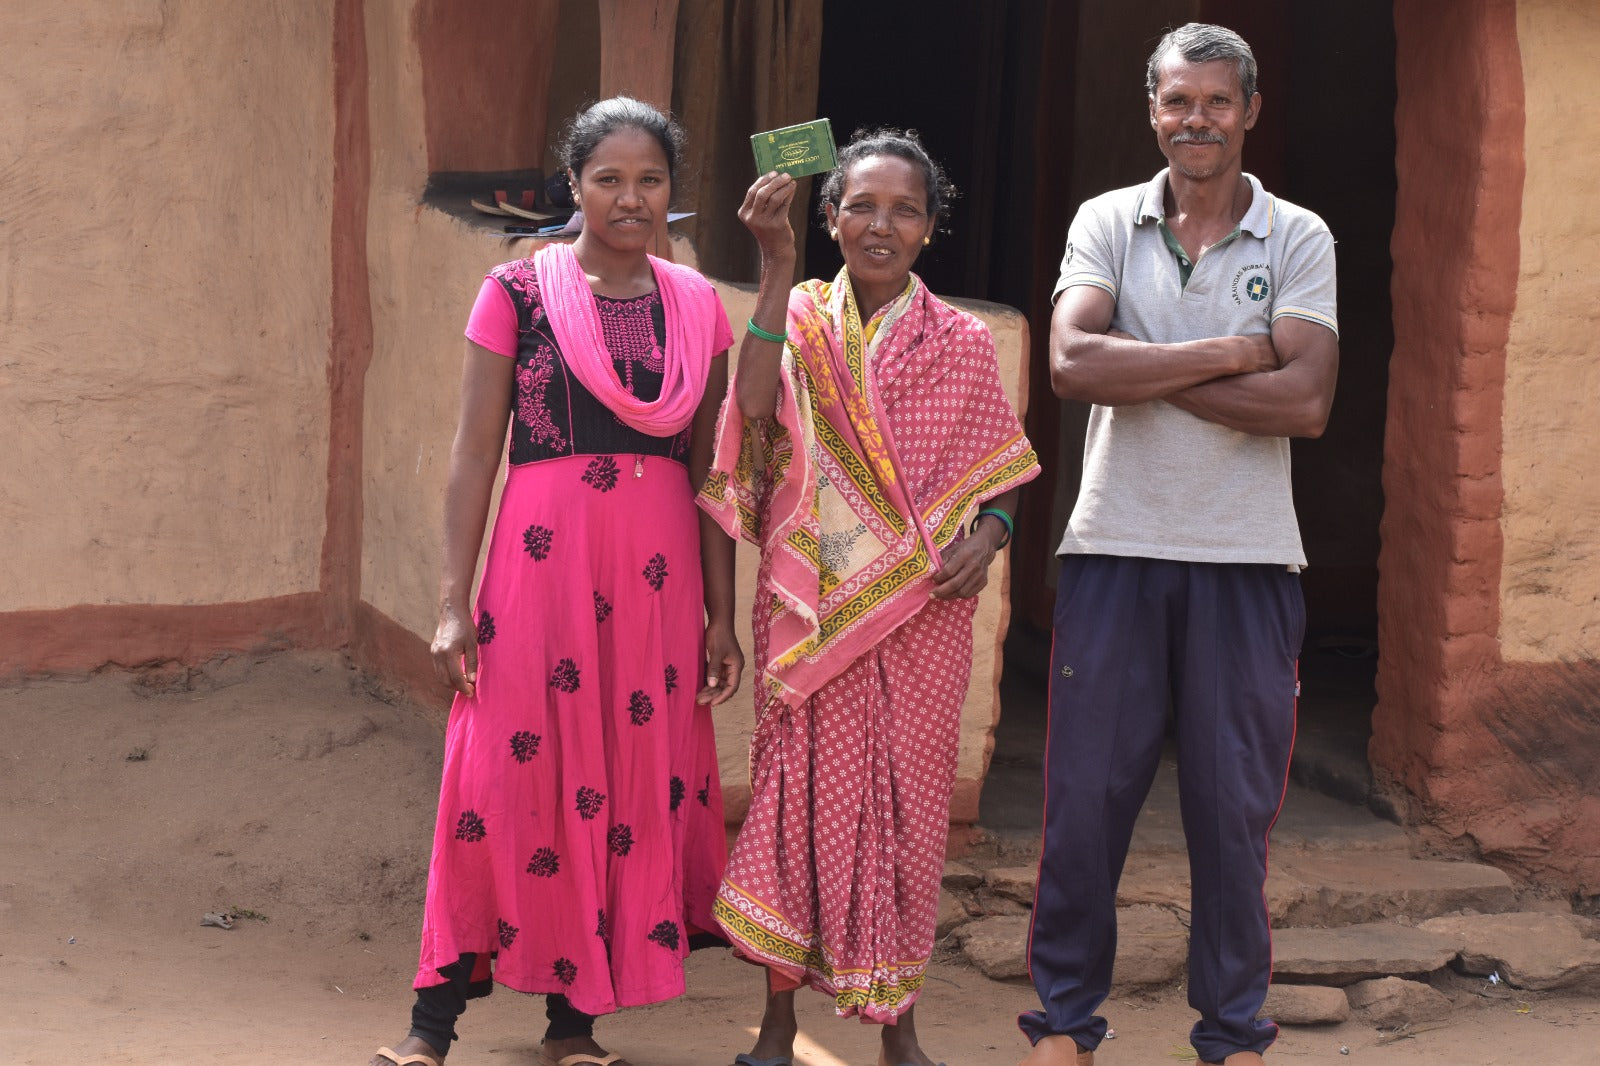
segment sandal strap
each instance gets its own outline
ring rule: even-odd
[[[442,1060],[425,1054],[415,1054],[402,1056],[387,1046],[378,1048],[376,1055],[387,1059],[396,1066],[442,1066]]]

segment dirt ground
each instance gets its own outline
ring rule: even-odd
[[[204,670],[105,671],[87,679],[37,681],[0,690],[0,999],[0,1041],[11,1063],[359,1064],[406,1029],[441,747],[442,716],[387,697],[330,654],[227,659]],[[1451,1021],[1396,1041],[1361,1023],[1284,1031],[1268,1062],[1397,1064],[1575,1064],[1595,1061],[1600,1041],[1600,999],[1551,994],[1485,999],[1463,980]],[[638,1066],[724,1066],[749,1045],[761,1004],[757,972],[719,950],[692,956],[686,998],[604,1019],[596,1035]],[[1013,1019],[1034,1002],[1030,986],[993,982],[948,960],[933,969],[918,1017],[925,1048],[951,1066],[1016,1063],[1025,1049]],[[1190,1014],[1180,988],[1156,996],[1112,999],[1105,1011],[1118,1035],[1097,1057],[1102,1066],[1185,1062]],[[452,1065],[533,1066],[543,1026],[542,1002],[502,990],[466,1014]],[[803,996],[800,1065],[870,1066],[877,1056],[874,1028],[832,1018],[821,996]],[[201,915],[222,909],[246,915],[229,931],[200,925]]]

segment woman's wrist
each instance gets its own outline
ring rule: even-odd
[[[755,316],[751,316],[747,324],[747,330],[749,334],[761,340],[777,344],[783,344],[787,339],[786,324],[780,326],[776,329],[768,329],[757,323]]]
[[[1010,543],[1013,533],[1013,523],[1010,515],[998,509],[986,508],[979,512],[973,522],[974,530],[981,528],[989,531],[991,539],[991,547],[998,552]]]
[[[760,289],[766,289],[770,284],[786,294],[793,283],[797,256],[792,248],[782,252],[769,252],[763,248],[760,255],[759,269]]]

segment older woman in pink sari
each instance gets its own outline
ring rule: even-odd
[[[714,917],[741,956],[767,969],[768,997],[759,1040],[738,1066],[786,1066],[794,1055],[794,990],[806,984],[834,998],[837,1014],[883,1024],[881,1066],[934,1066],[918,1045],[913,1018],[933,942],[961,709],[970,676],[973,614],[995,553],[1009,541],[1017,487],[1037,474],[1039,465],[999,381],[992,338],[982,322],[933,296],[910,270],[944,210],[950,187],[914,135],[885,130],[853,139],[823,187],[824,215],[846,265],[832,282],[808,281],[786,292],[796,253],[786,214],[796,186],[786,175],[765,174],[750,188],[740,214],[762,247],[761,287],[735,378],[736,402],[724,405],[712,471],[698,502],[728,530],[761,546],[753,630],[761,672],[751,756],[752,803],[713,906]]]

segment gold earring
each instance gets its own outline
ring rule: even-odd
[[[927,246],[931,244],[931,236],[925,236],[922,241],[923,246]]]
[[[837,228],[830,228],[829,233],[830,239],[837,240],[838,236],[838,232]]]

